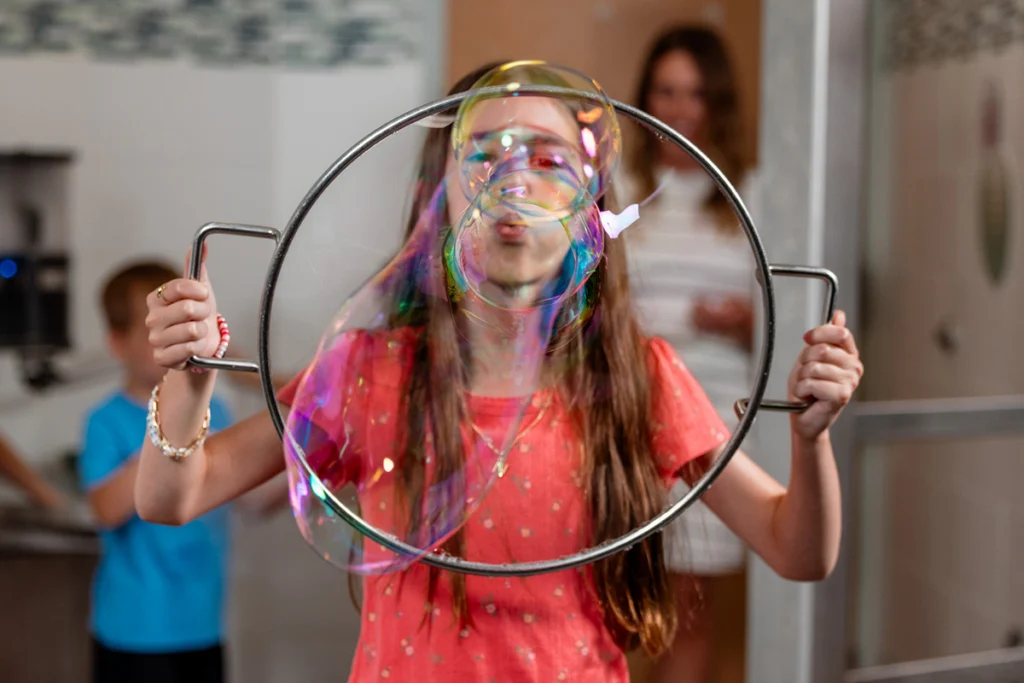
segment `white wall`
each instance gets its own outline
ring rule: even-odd
[[[0,60],[0,86],[8,95],[0,135],[0,147],[67,147],[79,155],[72,172],[71,221],[74,356],[93,358],[104,351],[96,291],[111,269],[128,259],[152,254],[180,264],[195,229],[211,220],[254,223],[283,227],[302,195],[323,170],[355,140],[398,113],[422,102],[427,97],[420,86],[424,66],[412,64],[375,68],[352,68],[321,74],[284,73],[257,69],[202,69],[180,62],[133,65],[97,64],[72,56]],[[321,221],[297,238],[294,250],[330,259],[332,274],[366,264],[350,248],[324,254],[322,238],[314,251],[311,236],[379,245],[397,225],[404,193],[395,171],[406,167],[415,150],[407,135],[385,153],[374,151],[342,178],[313,215]],[[221,306],[241,343],[255,351],[256,311],[271,244],[215,237],[210,264]],[[70,433],[49,423],[44,433],[32,433],[27,414],[44,413],[38,400],[26,400],[9,366],[0,372],[0,423],[27,451],[48,453],[72,441]],[[314,287],[304,287],[301,298],[287,295],[301,286],[296,280],[276,309],[289,319],[303,319],[303,306],[337,308],[336,302],[318,302]],[[359,229],[345,218],[358,215]]]
[[[1017,83],[1024,64],[1024,46],[1017,42],[996,51],[978,50],[949,59],[877,70],[873,94],[871,204],[874,220],[868,242],[870,296],[866,302],[871,321],[862,338],[863,353],[870,370],[866,396],[877,401],[1015,395],[1024,391],[1024,365],[1020,361],[1020,339],[1024,329],[1019,307],[1024,298],[1021,181],[1024,159],[1023,98]],[[1024,562],[1024,546],[1017,531],[1024,518],[1018,487],[1024,439],[993,438],[925,440],[870,446],[863,454],[858,643],[861,666],[999,649],[1020,626],[1024,605],[1020,568]],[[994,149],[1009,191],[1006,279],[997,285],[990,282],[984,268],[982,210],[991,158],[983,140],[985,102],[993,85],[1001,94],[1001,137]],[[943,326],[955,333],[956,347],[945,351],[935,340]],[[974,45],[985,45],[983,29],[975,28]],[[908,22],[921,17],[895,15],[887,21]]]
[[[21,387],[12,355],[0,352],[0,429],[37,465],[78,444],[82,412],[117,385],[117,372],[106,364],[97,291],[108,272],[126,260],[150,254],[181,263],[195,229],[209,221],[247,222],[282,227],[309,186],[351,143],[388,119],[435,96],[437,66],[427,61],[377,67],[348,67],[328,72],[300,73],[258,68],[201,68],[184,62],[100,63],[72,54],[0,59],[0,92],[4,92],[0,147],[68,147],[78,154],[71,173],[70,224],[73,353],[64,361],[69,365],[106,371],[97,380],[36,395]],[[252,682],[343,678],[358,630],[348,601],[344,577],[306,549],[287,513],[266,526],[240,526],[235,555],[232,669],[234,679]],[[382,248],[396,242],[416,131],[374,152],[345,175],[303,229],[284,269],[272,330],[273,358],[287,358],[291,366],[314,343],[343,296],[379,262]],[[255,354],[257,313],[271,243],[220,237],[211,240],[210,267],[221,309],[231,322],[234,342]],[[259,399],[239,402],[241,413],[261,409]],[[434,16],[424,28],[438,26]]]

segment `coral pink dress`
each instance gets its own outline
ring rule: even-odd
[[[449,579],[442,575],[434,599],[427,601],[428,566],[415,564],[401,572],[364,578],[360,637],[349,680],[355,682],[390,680],[417,683],[465,681],[572,681],[576,683],[625,683],[629,678],[625,656],[608,631],[586,567],[524,578],[466,577],[470,625],[460,624],[453,613]],[[555,394],[539,393],[533,397],[520,424],[534,424],[513,447],[508,467],[462,530],[473,561],[497,563],[555,558],[573,554],[592,545],[586,537],[588,514],[583,487],[581,441],[565,406]],[[649,365],[654,387],[655,453],[657,467],[669,487],[682,465],[725,443],[730,434],[698,384],[667,343],[657,337],[649,342]],[[367,354],[353,354],[353,348],[331,349],[352,358],[373,358],[373,370],[340,364],[340,385],[371,370],[377,378],[401,379],[411,359],[406,332],[351,335],[350,343],[376,346]],[[394,442],[400,414],[401,382],[377,382],[382,388],[347,406],[346,420],[370,418],[365,439]],[[469,396],[469,411],[474,420],[484,424],[489,416],[508,415],[510,399]],[[380,529],[389,527],[387,498],[360,502],[365,518]],[[339,438],[341,407],[327,405],[313,419],[318,428]],[[373,467],[337,467],[331,477],[358,478]],[[280,392],[281,402],[292,406],[301,376]],[[332,457],[327,449],[311,457]],[[314,465],[319,472],[327,471],[322,462]]]

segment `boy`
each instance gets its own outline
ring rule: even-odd
[[[222,507],[180,528],[144,523],[135,513],[134,488],[139,452],[146,435],[147,404],[152,390],[165,374],[153,359],[145,322],[147,293],[180,275],[162,262],[140,262],[121,269],[106,282],[101,297],[107,328],[109,349],[124,367],[124,386],[92,410],[86,421],[84,446],[79,463],[81,479],[101,528],[102,550],[93,585],[92,630],[94,641],[93,683],[219,683],[225,679],[223,658],[225,583],[229,535],[228,509]],[[232,416],[216,397],[211,406],[210,433],[228,426]]]

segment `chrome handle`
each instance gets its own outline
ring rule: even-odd
[[[188,273],[188,277],[193,280],[199,280],[202,263],[202,252],[205,241],[210,235],[219,234],[240,236],[274,240],[275,245],[280,243],[281,232],[272,228],[236,224],[214,223],[208,223],[198,230],[193,241]],[[250,361],[234,360],[200,356],[193,356],[188,360],[188,364],[199,368],[258,373],[260,369],[257,363]]]
[[[794,265],[780,265],[770,264],[768,268],[769,276],[773,278],[777,276],[823,280],[826,284],[826,293],[824,317],[825,325],[831,320],[834,313],[836,295],[838,287],[838,279],[832,271],[822,268]],[[783,400],[763,400],[760,404],[760,409],[783,412],[801,412],[807,409],[812,403]],[[749,404],[749,399],[739,399],[734,405],[734,411],[739,418],[743,417]],[[756,274],[757,280],[761,283],[761,273],[759,269]]]

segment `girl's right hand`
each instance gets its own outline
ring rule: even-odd
[[[220,341],[220,336],[216,320],[217,312],[215,296],[207,275],[204,257],[199,281],[183,278],[172,280],[149,294],[147,298],[148,314],[145,322],[149,332],[148,338],[154,354],[155,361],[162,367],[179,370],[184,369],[189,358],[195,355],[210,356],[214,354]]]

